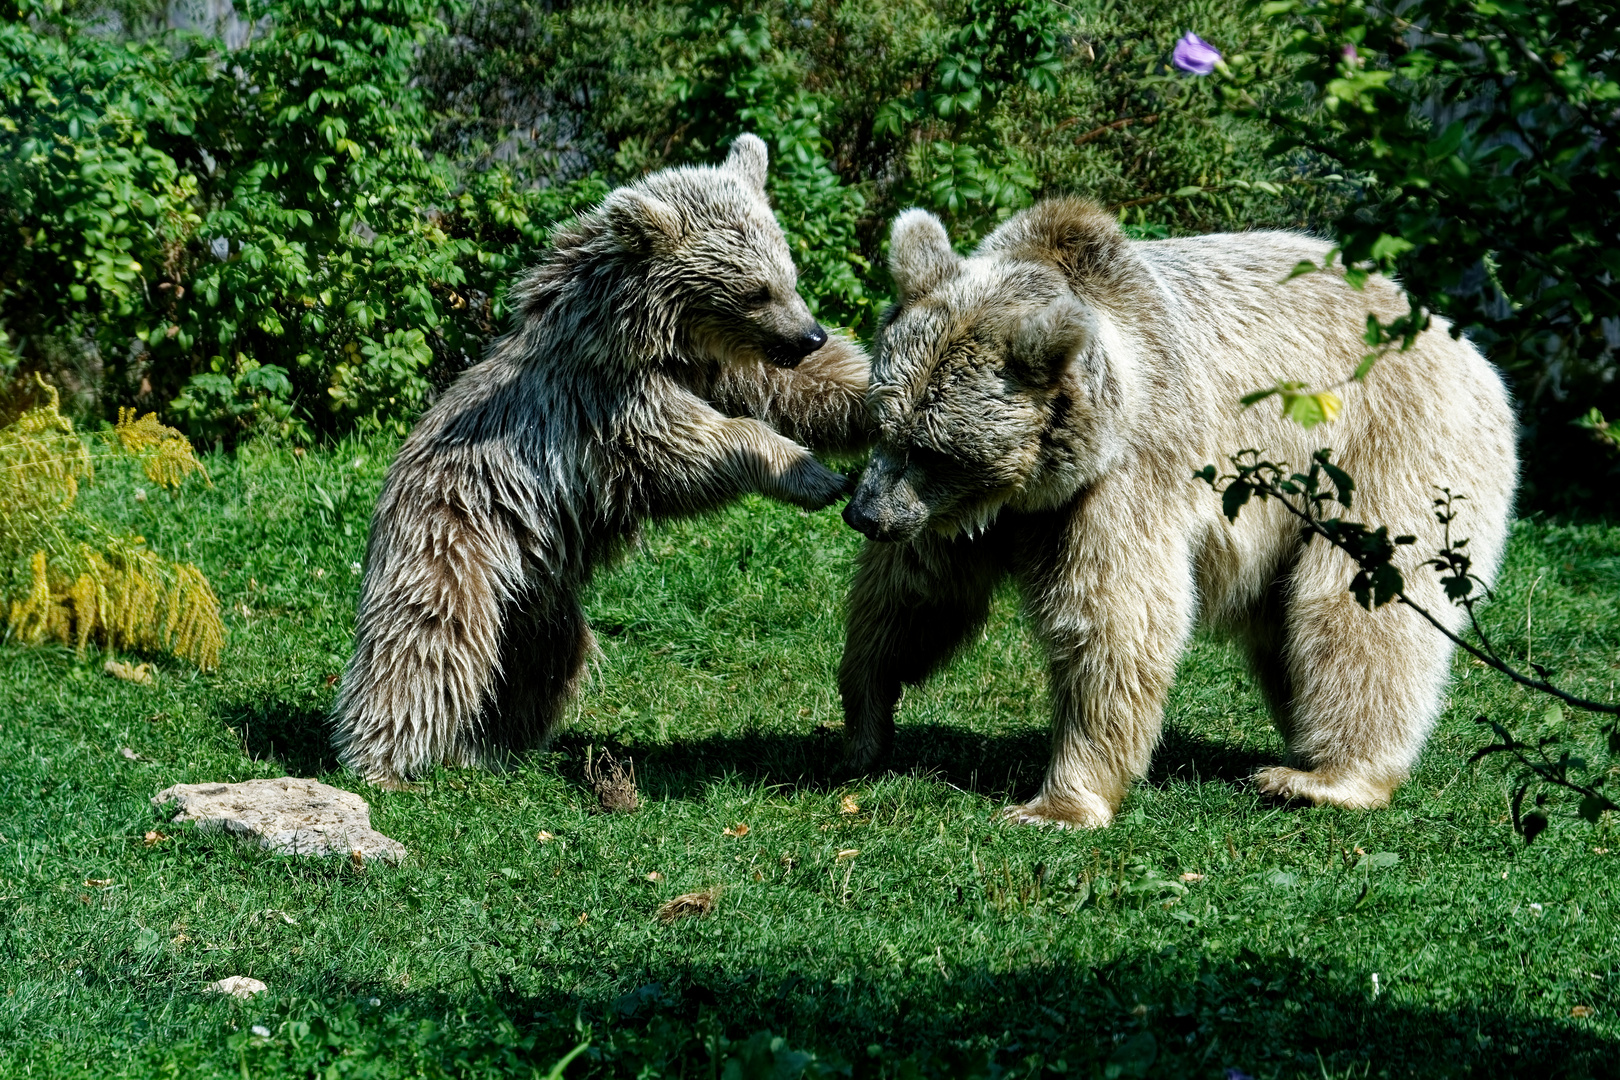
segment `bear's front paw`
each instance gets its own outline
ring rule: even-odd
[[[1327,769],[1307,771],[1281,766],[1261,770],[1252,777],[1252,781],[1261,794],[1283,801],[1333,805],[1350,809],[1376,809],[1386,806],[1399,780],[1389,781],[1346,771]]]
[[[1059,798],[1041,796],[1027,803],[1007,807],[999,814],[1002,820],[1017,824],[1051,825],[1063,828],[1104,828],[1111,824],[1115,811],[1100,798],[1087,793],[1077,797],[1073,796]]]
[[[852,778],[865,776],[873,772],[887,755],[885,747],[875,744],[847,745],[844,756],[835,770],[835,775],[842,778]]]
[[[816,469],[803,478],[790,496],[793,502],[805,509],[813,511],[824,509],[849,494],[849,481],[845,476],[816,463]]]

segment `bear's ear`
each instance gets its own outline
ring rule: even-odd
[[[904,212],[896,219],[891,229],[890,248],[890,271],[901,292],[900,302],[906,303],[929,292],[955,274],[961,261],[951,246],[947,232],[939,219],[925,210],[912,209]]]
[[[642,254],[668,251],[678,244],[685,232],[681,218],[675,209],[663,201],[630,188],[622,188],[612,193],[604,205],[607,223],[625,249]]]
[[[1096,318],[1091,308],[1071,295],[1060,297],[1023,321],[1014,333],[1010,343],[1009,370],[1025,385],[1047,388],[1057,384],[1076,355],[1092,341],[1096,333]]]
[[[733,143],[724,167],[738,174],[756,190],[763,193],[767,179],[768,151],[765,142],[753,134],[743,134]]]

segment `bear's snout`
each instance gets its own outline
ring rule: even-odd
[[[925,524],[929,515],[928,507],[917,499],[907,483],[886,481],[884,463],[875,456],[841,515],[846,523],[870,539],[881,542],[904,541],[914,536]]]
[[[845,507],[842,513],[843,519],[849,526],[872,540],[884,540],[883,530],[876,516],[871,513],[870,508],[865,502],[853,498]]]
[[[770,359],[778,366],[788,369],[795,368],[806,357],[815,352],[825,345],[828,339],[826,331],[817,323],[812,322],[809,327],[796,334],[784,336],[770,352]]]

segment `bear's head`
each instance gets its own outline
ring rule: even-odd
[[[611,194],[602,209],[621,248],[633,260],[660,317],[673,320],[672,332],[682,350],[721,363],[768,361],[790,369],[825,343],[828,337],[797,292],[797,273],[784,236],[766,198],[767,147],[757,136],[743,135],[735,141],[725,163],[717,167],[687,167],[662,170]]]
[[[904,541],[928,527],[944,535],[975,534],[988,527],[1004,507],[1032,512],[1060,507],[1098,477],[1120,451],[1116,422],[1121,388],[1110,345],[1118,340],[1112,322],[1090,289],[1076,286],[1091,279],[1098,246],[1123,250],[1126,243],[1111,220],[1086,203],[1045,203],[1008,221],[969,258],[957,256],[939,219],[920,209],[901,214],[892,227],[890,266],[900,294],[879,329],[866,403],[880,440],[843,517],[853,527],[872,539]]]

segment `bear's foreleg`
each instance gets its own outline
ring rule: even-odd
[[[749,415],[767,422],[789,438],[819,450],[853,450],[868,445],[874,432],[864,403],[870,372],[870,359],[857,343],[836,335],[793,370],[762,363],[723,368],[714,385],[715,402],[723,409],[736,415]]]
[[[1106,514],[1083,515],[1071,532],[1072,549],[1042,578],[1040,593],[1031,596],[1030,609],[1049,654],[1053,753],[1039,793],[1031,802],[1006,809],[1011,820],[1077,827],[1108,826],[1134,780],[1145,775],[1162,729],[1164,703],[1193,622],[1195,600],[1188,559],[1174,529],[1158,523],[1106,520]],[[1114,538],[1091,546],[1088,537]]]
[[[637,477],[646,504],[655,515],[689,514],[717,508],[751,491],[812,510],[825,508],[847,492],[847,478],[821,464],[804,448],[756,418],[728,418],[694,395],[670,383],[664,392],[669,395],[657,412],[657,421],[638,431],[633,452]]]
[[[892,746],[895,714],[903,684],[917,685],[938,669],[985,621],[995,585],[1002,575],[996,564],[967,540],[947,541],[927,536],[908,544],[867,541],[861,550],[848,602],[846,645],[838,673],[845,716],[846,752],[839,772],[850,774],[866,773],[884,758]]]

